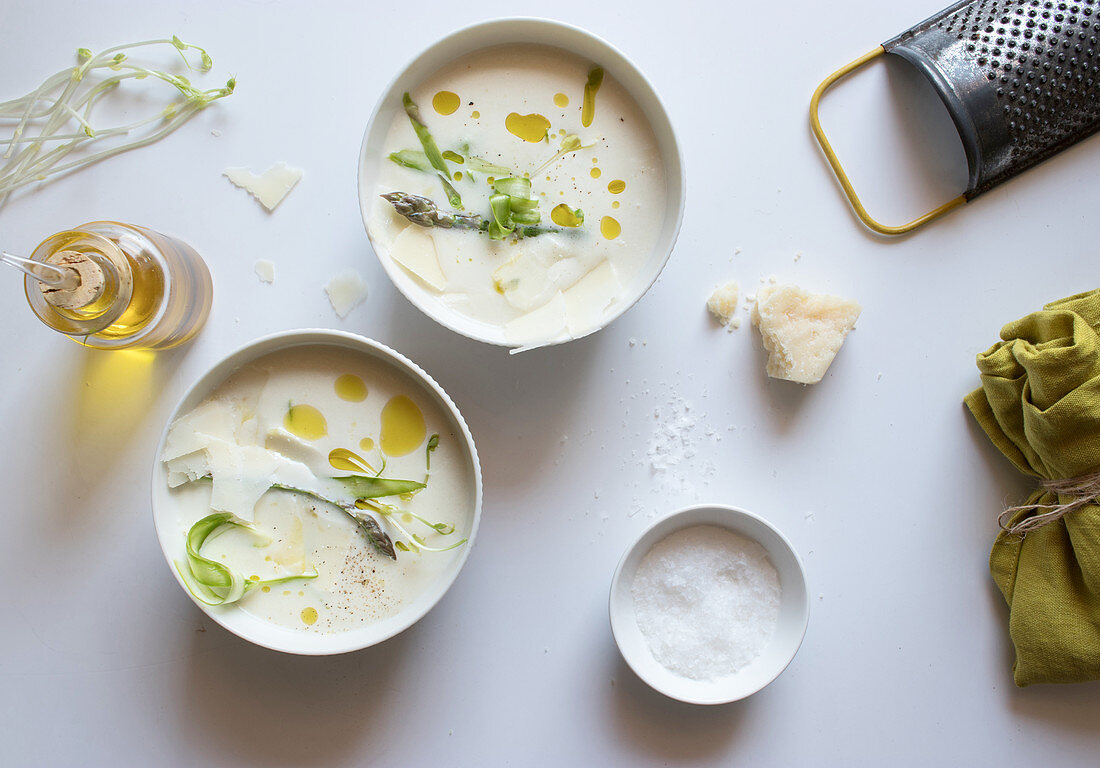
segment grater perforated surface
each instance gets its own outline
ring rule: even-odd
[[[1100,0],[1057,2],[1050,0],[969,0],[957,3],[882,45],[886,52],[903,57],[924,72],[939,93],[957,125],[969,160],[970,180],[965,196],[972,198],[1100,129]]]

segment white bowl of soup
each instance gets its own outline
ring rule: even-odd
[[[679,147],[669,117],[650,83],[622,53],[593,34],[559,22],[524,18],[493,21],[465,28],[430,46],[399,73],[375,107],[363,140],[359,170],[360,207],[372,246],[393,284],[418,308],[443,325],[470,338],[519,350],[565,342],[598,331],[630,308],[657,279],[675,244],[684,208],[685,180]]]
[[[328,330],[302,330],[275,334],[248,344],[222,359],[186,392],[164,430],[153,471],[152,506],[157,535],[171,571],[183,589],[209,617],[243,639],[274,650],[309,655],[336,654],[360,649],[390,638],[418,621],[441,599],[461,570],[477,534],[482,496],[480,465],[471,433],[453,401],[422,368],[386,346],[354,334]]]

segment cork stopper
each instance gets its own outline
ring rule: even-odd
[[[51,255],[45,262],[61,268],[66,268],[75,272],[80,281],[74,288],[57,288],[41,283],[39,288],[47,302],[56,308],[74,310],[87,306],[101,297],[106,284],[106,280],[103,269],[85,253],[63,250]]]

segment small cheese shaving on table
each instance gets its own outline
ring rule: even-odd
[[[274,210],[303,176],[303,170],[289,166],[281,160],[262,174],[258,175],[247,168],[242,167],[226,168],[222,174],[234,185],[247,191],[269,211]]]
[[[758,290],[752,313],[752,322],[759,330],[764,348],[768,351],[767,374],[772,377],[804,384],[813,384],[821,380],[861,313],[861,307],[857,302],[823,294],[814,294],[793,285],[768,285]]]
[[[273,283],[275,276],[275,270],[274,265],[270,260],[256,260],[254,266],[254,270],[260,281],[269,284]]]
[[[367,285],[363,277],[353,268],[333,277],[324,289],[334,310],[340,319],[344,319],[354,308],[367,298]]]

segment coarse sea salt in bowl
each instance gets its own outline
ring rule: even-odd
[[[411,61],[385,90],[367,125],[359,161],[359,199],[363,219],[374,250],[392,283],[420,310],[444,326],[470,338],[516,350],[562,343],[598,331],[628,310],[654,283],[672,252],[683,216],[686,186],[679,145],[666,110],[650,83],[626,56],[604,40],[569,24],[534,18],[509,18],[475,24],[434,43]],[[489,200],[502,194],[493,185],[503,176],[529,190],[508,189],[517,208],[537,202],[534,211],[513,211],[556,231],[516,237],[521,226],[502,240],[464,226],[417,226],[380,195],[398,192],[430,199],[441,211],[473,216],[485,224],[498,215]],[[407,92],[441,153],[455,198],[443,187],[437,166],[429,161],[402,101]],[[593,91],[591,74],[597,66],[604,74]],[[579,223],[559,211],[582,213]]]
[[[351,333],[318,329],[279,332],[252,342],[222,358],[186,392],[167,423],[153,467],[152,510],[158,538],[169,567],[180,586],[209,617],[243,639],[274,650],[305,655],[328,655],[358,650],[386,640],[420,620],[447,592],[467,559],[477,533],[482,503],[482,475],[472,434],[451,398],[421,367],[385,345]],[[373,465],[383,481],[393,478],[425,483],[416,493],[376,496],[398,513],[387,518],[358,505],[390,537],[396,557],[384,557],[349,515],[304,493],[281,490],[289,486],[315,488],[330,496],[334,477],[373,474],[331,463],[337,451]],[[223,510],[254,521],[255,531],[235,528],[214,533],[198,545],[199,554],[256,582],[237,603],[204,605],[183,573],[191,568],[185,540],[197,521]],[[418,526],[413,514],[451,527],[439,533]],[[221,500],[233,505],[214,507],[219,474],[224,469]],[[419,551],[407,534],[441,551]],[[319,574],[314,579],[292,578],[311,569]],[[214,480],[202,478],[204,462]],[[292,580],[279,583],[267,579],[289,576]],[[190,472],[192,480],[174,480]]]
[[[620,651],[630,668],[653,689],[686,703],[709,705],[738,701],[764,688],[788,666],[802,643],[808,622],[809,606],[804,570],[797,554],[785,537],[768,522],[746,510],[724,505],[698,505],[675,512],[646,530],[626,551],[612,579],[609,603],[611,628]],[[713,571],[709,579],[699,577]]]

